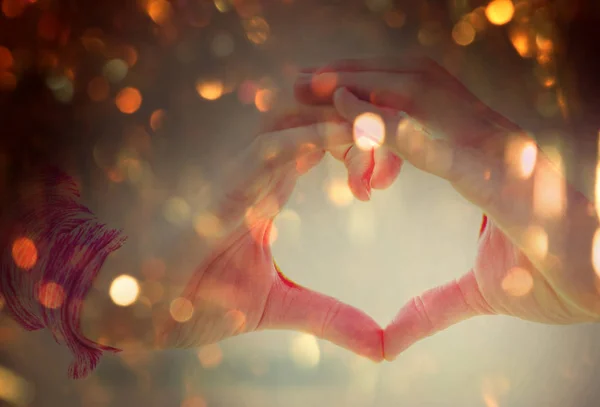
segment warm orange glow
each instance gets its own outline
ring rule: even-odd
[[[178,297],[171,302],[170,307],[170,312],[171,316],[176,322],[183,323],[189,321],[192,317],[194,312],[194,308],[192,303],[187,299],[180,297]]]
[[[37,262],[38,258],[38,254],[37,249],[33,241],[28,238],[23,237],[15,240],[12,247],[12,253],[13,259],[15,263],[18,267],[23,269],[28,270],[34,267]]]
[[[162,109],[157,109],[151,114],[150,121],[150,126],[152,130],[156,131],[161,127],[164,120],[166,116],[166,112]]]
[[[535,253],[537,257],[544,259],[548,252],[548,235],[542,227],[533,225],[526,229],[524,239],[526,248],[531,251]]]
[[[116,105],[120,111],[126,114],[131,114],[135,112],[140,108],[142,101],[142,97],[140,93],[136,88],[130,87],[126,87],[120,91],[117,95],[116,100]]]
[[[594,235],[592,243],[592,254],[591,252],[592,264],[594,269],[599,278],[600,278],[600,229],[597,229]]]
[[[206,212],[197,216],[194,221],[194,227],[199,236],[207,238],[214,238],[219,236],[221,232],[221,223],[219,219],[213,214]]]
[[[536,162],[537,156],[537,146],[533,141],[529,141],[524,143],[520,156],[520,175],[524,178],[530,177],[534,170]]]
[[[136,50],[133,46],[131,46],[127,45],[123,47],[123,57],[124,59],[127,63],[130,68],[134,66],[137,62],[138,58],[138,54]]]
[[[566,199],[565,190],[566,186],[564,177],[548,170],[536,172],[534,179],[534,209],[537,215],[545,218],[560,217],[566,205]],[[555,160],[554,164],[558,169],[561,175],[563,172],[563,167],[562,160]]]
[[[157,24],[161,25],[167,22],[171,15],[171,6],[169,2],[165,0],[149,0],[147,7],[147,12],[151,19]]]
[[[354,198],[346,180],[338,178],[334,178],[328,183],[327,188],[327,193],[330,200],[334,205],[342,207],[343,206],[347,206],[352,202]]]
[[[508,271],[501,284],[503,290],[510,296],[519,297],[526,295],[533,289],[533,277],[529,271],[520,267],[514,267]]]
[[[274,96],[272,91],[268,89],[262,89],[257,91],[255,95],[255,105],[257,109],[261,112],[267,112],[271,107],[273,102]]]
[[[8,18],[14,18],[19,16],[24,10],[26,2],[22,0],[3,0],[2,5],[2,11],[4,15]]]
[[[63,303],[65,298],[65,294],[64,289],[60,285],[53,282],[49,282],[44,284],[39,288],[37,297],[39,302],[45,307],[51,309],[55,309],[61,307]]]
[[[531,37],[528,33],[527,30],[523,28],[524,29],[518,29],[511,31],[510,38],[514,48],[518,52],[520,56],[525,58],[533,56],[532,41]]]
[[[514,6],[511,0],[492,0],[485,9],[485,13],[488,19],[492,24],[499,25],[503,25],[509,22],[512,18],[514,14]]]
[[[357,147],[363,150],[368,150],[377,148],[383,144],[385,136],[385,126],[380,116],[373,113],[368,112],[360,115],[354,121],[353,131],[355,143]]]
[[[314,75],[311,81],[311,89],[314,94],[318,97],[322,97],[324,98],[332,95],[336,88],[338,77],[336,73],[332,72],[330,73],[325,73]]]
[[[196,85],[196,89],[199,95],[203,98],[207,100],[215,100],[221,97],[223,93],[224,89],[223,82],[216,80],[206,81],[201,82],[199,81]]]
[[[267,40],[270,33],[270,28],[267,22],[263,18],[259,17],[254,17],[245,22],[246,33],[249,40],[255,44],[263,44]]]
[[[197,356],[203,368],[208,369],[214,368],[220,365],[223,359],[223,354],[221,349],[218,344],[211,344],[203,346],[198,349]]]
[[[205,400],[200,396],[194,396],[188,398],[183,401],[180,407],[206,407],[208,406]]]
[[[277,239],[278,235],[278,230],[276,226],[274,225],[272,225],[269,234],[269,244],[272,245],[274,244]]]
[[[88,95],[92,101],[100,102],[108,98],[110,90],[110,87],[107,80],[103,77],[97,76],[90,81],[87,88]]]
[[[110,286],[109,293],[112,300],[116,305],[124,307],[129,306],[136,302],[139,296],[140,288],[138,282],[134,277],[127,275],[120,275],[114,279]]]
[[[14,60],[11,51],[7,48],[3,46],[0,46],[0,70],[4,70],[9,69],[13,66]]]
[[[553,50],[553,44],[552,40],[539,34],[537,35],[536,36],[535,41],[539,51],[544,54],[547,54]]]
[[[454,27],[452,31],[452,35],[453,39],[458,45],[465,46],[469,45],[473,42],[475,38],[476,32],[474,28],[468,21],[462,20],[457,23]]]

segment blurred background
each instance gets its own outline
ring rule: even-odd
[[[289,91],[299,68],[324,64],[337,58],[400,54],[417,48],[429,54],[493,108],[535,134],[542,147],[560,154],[566,169],[583,186],[595,173],[572,158],[577,149],[590,149],[590,144],[565,137],[570,120],[578,115],[578,97],[595,97],[570,87],[573,69],[564,43],[566,27],[578,27],[581,10],[579,1],[509,0],[449,0],[441,1],[345,0],[123,0],[1,0],[0,23],[0,200],[9,200],[19,173],[42,161],[58,163],[79,181],[85,202],[102,220],[132,232],[125,253],[141,257],[147,280],[135,282],[138,295],[124,302],[126,311],[143,320],[164,295],[159,276],[165,267],[160,250],[181,228],[192,223],[195,210],[210,194],[210,180],[256,135],[265,116],[294,107]],[[259,332],[190,351],[128,352],[105,356],[91,377],[74,382],[66,377],[71,355],[46,332],[26,332],[0,312],[0,406],[173,406],[180,407],[353,406],[599,406],[597,387],[600,327],[588,325],[552,327],[501,317],[480,317],[457,325],[410,348],[394,362],[377,365],[309,335],[292,332]],[[284,273],[294,280],[363,309],[384,327],[411,296],[463,274],[472,264],[482,214],[442,181],[405,165],[398,181],[387,191],[375,191],[370,203],[356,202],[347,186],[344,166],[330,157],[303,178],[276,223],[273,252]],[[116,313],[111,327],[121,330],[124,343],[131,327],[122,325]],[[588,23],[577,38],[598,41]],[[579,61],[598,57],[582,53]]]

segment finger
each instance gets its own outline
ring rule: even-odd
[[[371,187],[375,189],[386,189],[393,183],[399,174],[402,166],[402,160],[395,154],[386,148],[378,148],[374,150],[374,159],[375,163],[373,173],[371,177]]]
[[[385,132],[384,145],[403,159],[422,170],[451,181],[457,177],[458,172],[464,163],[457,163],[454,159],[455,153],[451,145],[443,140],[431,139],[426,130],[415,121],[406,115],[400,114],[390,115],[369,103],[360,100],[351,93],[344,89],[340,89],[336,93],[334,100],[334,105],[342,116],[350,122],[355,122],[356,118],[365,113],[371,113],[381,118],[385,126]]]
[[[365,151],[360,149],[355,145],[352,145],[347,151],[343,158],[344,164],[347,169],[348,175],[348,185],[354,196],[361,201],[366,201],[370,200],[371,192],[371,178],[374,168],[374,156],[372,150]]]
[[[299,105],[297,104],[285,107],[274,108],[267,113],[261,116],[261,125],[262,133],[278,131],[291,128],[306,126],[321,122],[342,122],[343,120],[332,106],[317,106]]]
[[[264,312],[257,329],[290,329],[309,333],[363,356],[375,361],[383,360],[382,337],[382,330],[377,323],[363,312],[333,298],[297,285],[289,280],[277,269],[279,278],[272,288],[265,305]]]
[[[421,340],[460,322],[478,315],[487,315],[494,314],[481,294],[472,270],[460,279],[439,287],[430,290],[410,300],[400,311],[392,322],[384,331],[384,356],[386,360],[392,361],[403,351],[416,342]]]
[[[296,98],[304,103],[311,104],[319,104],[326,103],[336,89],[342,86],[349,88],[360,97],[377,105],[387,105],[385,99],[389,99],[390,92],[383,92],[383,99],[378,96],[378,88],[365,89],[364,84],[354,83],[348,80],[349,74],[370,73],[394,75],[392,79],[382,78],[389,87],[390,82],[396,86],[403,76],[425,78],[427,82],[440,89],[444,88],[453,94],[456,100],[471,106],[473,114],[488,122],[512,132],[519,131],[519,126],[483,103],[460,81],[435,61],[419,53],[408,52],[398,57],[381,57],[361,59],[347,59],[335,61],[321,68],[305,72],[298,77],[295,87]],[[335,78],[335,86],[327,86],[319,85],[324,81],[331,83],[331,78]],[[315,93],[315,89],[329,89],[328,93]],[[406,100],[407,94],[403,95],[397,94],[392,94],[392,101],[400,95]]]
[[[328,105],[332,103],[335,91],[344,86],[360,98],[376,104],[379,93],[389,90],[389,84],[393,84],[395,89],[403,89],[402,93],[396,92],[397,102],[410,101],[419,82],[417,80],[420,74],[414,74],[398,75],[393,73],[371,72],[333,72],[318,74],[299,74],[294,84],[294,94],[297,100],[308,105]],[[402,106],[391,105],[387,107],[402,108]]]

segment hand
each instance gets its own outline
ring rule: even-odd
[[[386,136],[382,149],[387,149],[420,169],[448,180],[461,195],[482,209],[485,213],[474,267],[460,278],[446,285],[432,289],[410,300],[385,330],[384,339],[385,359],[393,359],[413,343],[468,318],[478,315],[503,314],[543,323],[564,324],[598,321],[600,317],[600,300],[598,278],[592,265],[592,238],[598,227],[597,217],[590,214],[590,201],[572,186],[525,132],[483,104],[445,70],[427,58],[406,57],[398,59],[376,59],[340,61],[313,72],[301,74],[296,83],[296,97],[306,104],[332,103],[341,115],[351,122],[366,111],[379,115],[384,123]]]
[[[200,230],[210,248],[209,254],[195,272],[173,311],[182,315],[193,313],[190,320],[181,323],[169,318],[163,329],[161,347],[189,347],[216,342],[231,336],[263,329],[289,329],[305,331],[377,361],[382,360],[382,331],[378,324],[362,312],[335,299],[302,287],[286,278],[275,265],[269,243],[269,236],[274,218],[290,196],[298,176],[317,164],[328,149],[343,148],[353,144],[349,124],[329,122],[307,124],[307,118],[297,115],[275,122],[271,127],[278,130],[262,134],[242,153],[224,179],[216,185],[221,188]]]

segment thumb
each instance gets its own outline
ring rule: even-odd
[[[481,294],[474,274],[472,270],[458,280],[453,281],[445,285],[428,290],[423,294],[412,299],[401,309],[393,321],[384,331],[384,358],[389,361],[393,360],[403,351],[418,341],[430,336],[464,320],[480,315],[488,315],[494,313]]]
[[[336,299],[295,284],[284,276],[275,265],[279,277],[273,286],[266,302],[264,312],[257,329],[286,329],[307,332],[377,362],[383,361],[383,333],[381,327],[371,318],[361,311]]]

